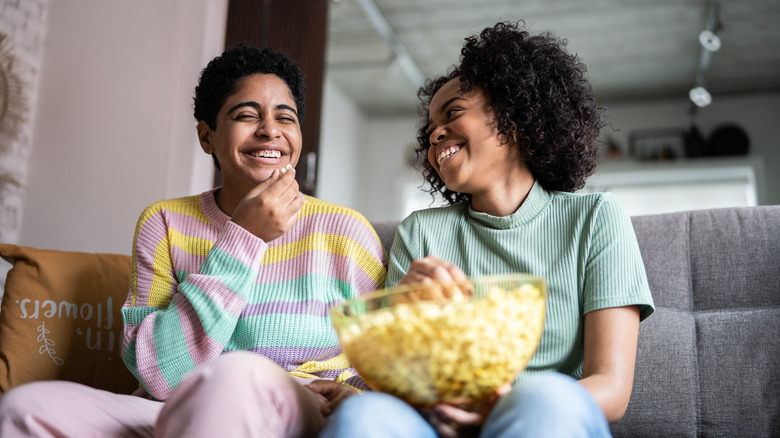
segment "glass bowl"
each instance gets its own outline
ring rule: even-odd
[[[522,372],[537,349],[544,325],[547,293],[545,279],[527,274],[509,274],[471,278],[466,282],[445,284],[407,284],[381,290],[329,309],[344,353],[369,386],[376,390],[392,394],[418,408],[441,403],[457,405],[476,405],[490,398],[498,388],[511,382]]]

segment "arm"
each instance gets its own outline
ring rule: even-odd
[[[581,383],[585,386],[600,406],[609,422],[615,422],[622,418],[628,405],[633,385],[640,319],[640,308],[644,308],[645,317],[653,310],[643,263],[630,218],[617,200],[611,196],[605,196],[593,224],[585,275],[584,294],[586,298],[583,328],[583,363]],[[609,305],[596,304],[605,300]]]
[[[123,359],[130,370],[154,397],[164,400],[178,384],[184,374],[219,356],[230,339],[260,270],[260,263],[268,246],[266,242],[284,234],[295,222],[303,202],[292,174],[280,178],[275,170],[274,176],[251,190],[239,203],[231,220],[218,232],[205,218],[196,197],[158,203],[144,211],[137,225],[133,251],[133,265],[130,293],[122,311],[125,323],[123,339]]]
[[[179,382],[184,374],[220,355],[233,332],[241,311],[246,303],[247,287],[257,276],[258,264],[267,246],[237,225],[228,223],[211,248],[206,240],[194,244],[185,242],[187,238],[176,232],[175,219],[167,220],[163,211],[151,211],[147,210],[139,221],[134,248],[130,295],[122,310],[124,319],[123,358],[129,369],[155,398],[164,400]],[[195,272],[186,273],[185,263],[195,266]],[[206,256],[195,254],[200,244]],[[183,281],[179,282],[179,275],[187,275]],[[173,252],[180,253],[174,258]]]
[[[603,410],[608,421],[613,422],[620,420],[626,411],[632,390],[636,357],[639,322],[639,313],[638,306],[626,306],[592,311],[585,315],[584,328],[584,346],[583,377],[580,381],[591,394]]]

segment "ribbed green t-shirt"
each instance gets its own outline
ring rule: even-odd
[[[414,212],[400,224],[392,247],[386,286],[393,286],[404,276],[412,260],[430,255],[446,260],[458,266],[469,276],[522,272],[544,277],[548,287],[548,300],[544,332],[538,349],[520,379],[542,371],[559,371],[578,379],[582,377],[584,315],[593,310],[639,304],[641,321],[655,311],[644,267],[630,218],[616,197],[609,193],[579,194],[546,191],[536,181],[521,207],[512,215],[500,217],[474,211],[469,203],[461,202],[448,207],[434,208]]]

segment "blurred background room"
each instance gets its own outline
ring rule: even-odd
[[[427,77],[443,74],[456,60],[464,38],[498,21],[523,19],[531,32],[550,31],[569,41],[568,48],[584,61],[608,124],[603,131],[604,148],[599,168],[583,190],[614,190],[634,215],[707,208],[780,203],[780,26],[780,0],[481,0],[266,0],[0,0],[0,242],[50,249],[129,254],[137,216],[151,201],[203,192],[218,183],[210,157],[202,153],[196,139],[191,98],[200,70],[227,45],[237,42],[272,44],[299,59],[307,76],[307,116],[303,123],[305,146],[296,172],[304,192],[356,209],[373,221],[402,220],[411,210],[439,204],[419,188],[423,181],[413,167],[418,120],[416,91]]]

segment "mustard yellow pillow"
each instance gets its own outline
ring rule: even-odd
[[[131,393],[139,384],[125,366],[121,358],[122,319],[120,309],[126,298],[129,285],[131,257],[127,255],[55,251],[0,243],[0,256],[12,263],[14,267],[8,272],[0,313],[0,393],[27,382],[43,380],[68,380],[119,393]]]

